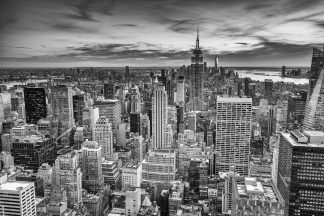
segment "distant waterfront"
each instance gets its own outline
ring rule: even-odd
[[[308,84],[309,82],[310,81],[306,78],[284,78],[280,76],[280,73],[282,72],[277,71],[257,70],[235,70],[239,75],[240,78],[243,78],[248,77],[256,81],[262,81],[262,82],[266,79],[270,79],[274,81],[272,82],[287,82],[287,83],[291,82],[297,84]]]

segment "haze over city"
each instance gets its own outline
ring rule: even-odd
[[[13,0],[0,2],[0,67],[80,67],[135,66],[177,66],[189,64],[190,57],[195,44],[197,26],[199,26],[200,44],[206,61],[212,63],[216,54],[220,59],[220,66],[309,66],[311,59],[312,46],[323,44],[324,32],[324,2],[319,0],[281,0],[274,3],[255,0],[240,1],[212,0],[199,1],[193,0],[127,0],[123,1],[109,0],[82,0],[78,1],[62,0],[53,1],[47,0]]]

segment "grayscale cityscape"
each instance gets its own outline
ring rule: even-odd
[[[243,0],[1,0],[0,5],[0,216],[239,216],[324,216],[324,0],[279,0],[275,1]]]

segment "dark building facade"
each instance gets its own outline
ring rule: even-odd
[[[73,98],[73,114],[76,125],[82,125],[83,119],[83,110],[85,107],[85,96],[83,95],[74,95]]]
[[[270,105],[271,104],[273,103],[273,81],[270,79],[265,79],[264,84],[265,82],[265,99],[267,99]]]
[[[307,98],[307,92],[303,91],[301,91],[296,94],[297,95],[293,95],[288,98],[287,117],[287,122],[290,130],[291,129],[297,128],[302,125],[303,125],[305,113]]]
[[[114,99],[115,93],[115,84],[111,82],[107,82],[109,83],[105,83],[104,86],[104,98],[107,99]]]
[[[324,164],[324,144],[317,141],[321,140],[323,142],[323,132],[315,131],[311,131],[305,136],[299,132],[283,133],[280,134],[279,156],[278,163],[278,171],[277,180],[278,188],[286,203],[289,216],[318,216],[323,215],[324,209],[324,174],[323,170]]]
[[[25,111],[26,113],[26,122],[32,124],[37,124],[37,122],[41,119],[46,117],[47,115],[46,97],[46,93],[44,88],[24,88]]]
[[[56,149],[55,144],[53,138],[48,138],[42,137],[35,135],[30,135],[32,136],[27,136],[23,138],[13,140],[12,146],[11,153],[14,158],[15,165],[22,165],[25,169],[29,169],[33,170],[37,173],[38,168],[44,163],[54,164],[53,163],[56,157]]]
[[[134,133],[138,133],[140,134],[141,130],[140,132],[141,126],[140,115],[142,114],[138,113],[131,113],[130,116],[130,132]]]

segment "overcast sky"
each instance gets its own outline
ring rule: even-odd
[[[0,7],[0,66],[38,67],[113,66],[163,66],[167,65],[176,66],[190,63],[191,50],[195,44],[197,25],[200,29],[200,42],[205,60],[212,65],[214,56],[218,54],[220,64],[224,66],[310,66],[312,46],[324,44],[324,0],[277,0],[273,1],[251,0],[1,0]]]

